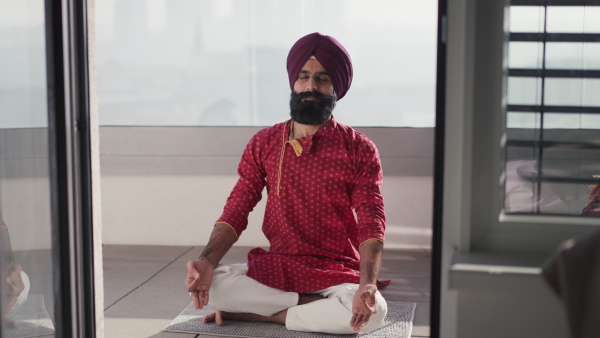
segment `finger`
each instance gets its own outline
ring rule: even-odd
[[[204,299],[205,298],[204,291],[199,291],[197,292],[198,296],[199,302],[198,306],[199,305],[198,309],[202,309],[203,308],[205,304]]]
[[[360,321],[357,325],[357,328],[354,330],[358,331],[362,329],[368,322],[369,318],[369,316],[363,316]]]
[[[209,291],[207,290],[205,291],[204,292],[204,305],[208,305],[209,299]]]
[[[351,325],[356,331],[362,319],[362,315],[360,314],[355,314],[353,317],[353,321],[352,321]]]
[[[362,322],[360,326],[361,328],[365,326],[368,322],[370,320],[370,316],[372,315],[368,314],[364,316],[363,315],[363,319]]]
[[[18,293],[18,289],[16,285],[15,286],[12,282],[8,282],[8,288],[9,286],[8,293],[10,295],[17,293]]]
[[[187,291],[190,292],[195,291],[196,286],[198,282],[198,279],[191,276],[190,276],[185,280]]]
[[[359,331],[361,327],[362,319],[362,315],[358,315],[356,320],[353,326],[353,328],[355,331]]]
[[[10,312],[15,304],[16,304],[18,297],[16,296],[12,297],[10,297],[7,303],[7,308],[6,312],[9,313],[11,313]]]
[[[194,291],[189,293],[191,294],[190,295],[194,304],[194,308],[196,309],[200,309],[200,300],[198,294],[198,292]]]
[[[350,324],[351,327],[355,327],[356,325],[356,321],[357,315],[358,314],[354,313],[351,319]]]

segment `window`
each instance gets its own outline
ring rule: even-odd
[[[507,101],[505,155],[505,191],[504,210],[505,214],[566,215],[600,216],[600,192],[598,187],[600,171],[600,43],[600,7],[597,1],[550,1],[516,0],[510,5],[509,24]],[[583,6],[592,2],[594,6]]]
[[[104,0],[96,2],[97,18],[97,49],[99,76],[100,124],[122,126],[262,126],[275,124],[287,118],[290,92],[285,65],[288,50],[298,38],[315,31],[336,37],[348,50],[353,60],[355,73],[351,91],[336,107],[336,117],[346,124],[354,126],[434,127],[436,32],[437,1],[428,0],[405,2],[390,0],[366,1],[348,0],[262,1],[240,0],[176,0]]]

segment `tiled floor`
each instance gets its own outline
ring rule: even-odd
[[[217,337],[210,335],[201,335],[160,332],[189,304],[190,298],[184,287],[184,279],[187,273],[186,262],[199,256],[203,247],[159,246],[119,246],[105,245],[104,250],[105,333],[106,338],[135,337],[163,337],[168,338]],[[380,279],[392,279],[392,284],[380,290],[387,300],[403,300],[417,302],[412,337],[429,337],[430,259],[430,251],[385,250]],[[233,247],[221,263],[242,262],[246,260],[246,255],[250,248],[244,247]]]

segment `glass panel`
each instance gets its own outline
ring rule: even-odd
[[[571,114],[567,113],[563,114],[549,113],[544,113],[544,128],[555,129],[578,129],[582,128],[582,114]]]
[[[507,88],[508,103],[518,105],[539,105],[541,101],[541,80],[538,78],[514,77],[509,77]]]
[[[600,174],[600,115],[592,113],[537,113],[507,112],[506,138],[505,195],[504,211],[508,213],[582,215],[600,216],[600,189],[597,184],[592,184]],[[600,79],[588,78],[544,78],[544,99],[542,103],[540,94],[542,78],[529,78],[509,77],[507,83],[507,100],[509,104],[531,104],[549,106],[600,106]],[[587,70],[600,69],[600,43],[546,42],[546,69]],[[547,31],[555,33],[600,33],[600,8],[582,7],[549,6],[547,14]],[[541,68],[541,43],[531,43],[509,42],[508,63],[510,68]],[[543,8],[510,7],[510,32],[541,32],[543,25]]]
[[[508,68],[529,68],[538,69],[542,67],[542,63],[543,47],[542,43],[532,42],[509,42],[509,59]]]
[[[590,129],[600,129],[600,115],[596,114],[597,115],[587,114],[582,116],[582,125]],[[600,142],[600,138],[596,141]]]
[[[549,6],[547,10],[547,31],[551,33],[584,33],[584,20],[585,16],[583,7],[572,7],[562,6],[558,7]]]
[[[589,43],[566,42],[548,42],[546,48],[546,68],[553,69],[568,69],[587,70],[600,69],[600,43],[588,42]]]
[[[507,128],[539,128],[540,124],[540,114],[538,113],[509,112],[507,114]]]
[[[5,259],[1,264],[3,271],[8,274],[8,280],[2,280],[4,295],[3,311],[9,310],[9,316],[1,336],[6,337],[37,335],[53,335],[53,263],[51,257],[51,231],[47,109],[44,11],[44,0],[32,0],[6,1],[2,0],[0,4],[0,75],[0,172],[0,217],[2,241],[1,249]],[[46,321],[40,321],[39,314],[46,316]]]
[[[510,7],[509,16],[509,28],[510,32],[525,32],[532,33],[543,32],[544,24],[544,8],[540,6],[514,6]]]
[[[311,0],[300,1],[190,0],[165,1],[102,0],[96,2],[97,23],[97,57],[99,77],[99,110],[101,125],[271,125],[289,118],[289,84],[285,65],[288,52],[294,42],[303,35],[317,31],[333,36],[344,44],[352,58],[355,73],[352,88],[336,107],[341,122],[355,126],[396,126],[429,127],[434,126],[437,16],[437,1],[429,0],[407,2],[392,0],[363,1]]]
[[[596,7],[585,7],[549,6],[547,14],[547,31],[553,33],[600,33],[600,20],[597,19],[600,17],[600,8]]]
[[[545,86],[545,104],[548,105],[585,106],[600,106],[600,95],[597,94],[600,92],[600,79],[571,79],[547,78]]]
[[[585,14],[584,33],[600,33],[600,7],[595,7],[589,6],[591,7],[585,7]]]

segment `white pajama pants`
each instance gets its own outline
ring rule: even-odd
[[[220,265],[214,272],[214,276],[209,295],[209,304],[217,309],[228,312],[247,313],[253,313],[265,316],[269,316],[287,309],[286,326],[288,330],[315,332],[322,332],[334,334],[349,334],[356,333],[350,325],[352,314],[352,301],[359,284],[347,283],[334,286],[315,292],[326,298],[298,306],[299,293],[288,292],[266,286],[247,276],[247,264]],[[387,303],[378,291],[376,297],[378,309],[376,313],[371,316],[369,322],[362,328],[360,332],[369,332],[382,326],[387,310]]]
[[[18,306],[24,302],[28,297],[29,292],[30,288],[30,281],[27,274],[23,271],[21,271],[21,278],[24,285],[24,289],[20,294],[17,299],[16,304],[15,302],[14,307]]]

